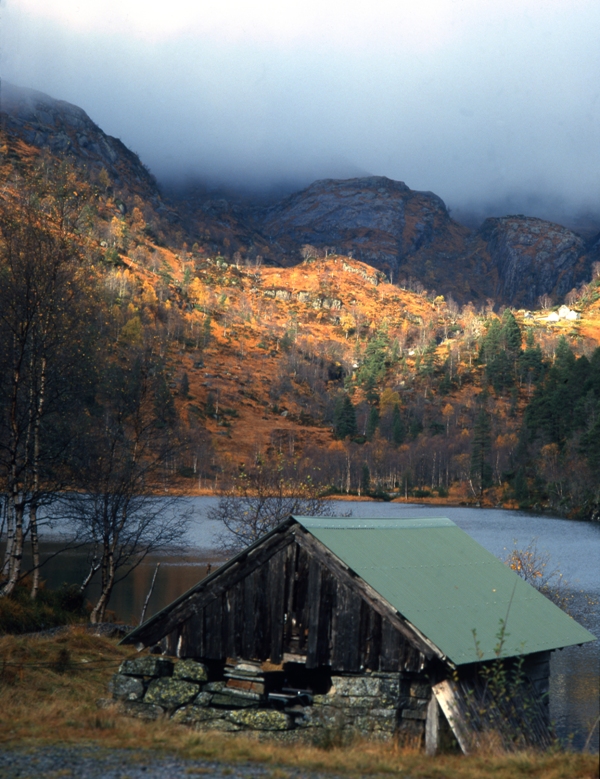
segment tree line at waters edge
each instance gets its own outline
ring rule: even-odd
[[[366,390],[363,402],[352,404],[353,386],[338,394],[332,416],[335,435],[348,451],[354,443],[354,474],[346,478],[346,484],[379,486],[390,492],[445,495],[454,482],[467,483],[472,497],[481,497],[489,488],[499,487],[501,499],[515,500],[521,507],[548,506],[555,511],[587,518],[597,516],[600,497],[598,487],[600,472],[600,347],[576,357],[564,335],[557,340],[553,355],[544,355],[530,328],[524,335],[512,312],[507,309],[501,318],[491,318],[477,344],[471,376],[462,376],[462,385],[471,385],[465,402],[457,402],[458,378],[451,379],[447,363],[441,365],[425,353],[420,369],[421,393],[377,392],[377,378],[385,348],[379,339],[380,354],[365,360],[356,381]],[[429,391],[430,403],[423,404],[423,396]]]

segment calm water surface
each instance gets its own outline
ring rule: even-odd
[[[600,638],[600,567],[600,525],[500,510],[368,502],[334,502],[335,510],[341,514],[351,510],[354,517],[448,517],[483,546],[498,557],[504,558],[515,544],[522,548],[535,541],[539,552],[550,554],[550,567],[558,567],[565,578],[578,592],[573,615],[594,634]],[[136,625],[158,561],[161,565],[146,616],[151,616],[204,577],[208,566],[219,562],[218,539],[222,530],[219,524],[207,520],[207,511],[218,502],[216,498],[193,498],[189,500],[194,510],[186,551],[150,557],[130,577],[116,588],[111,604],[119,619]],[[551,712],[559,737],[570,740],[574,748],[581,749],[599,713],[600,642],[553,652],[552,657]],[[50,587],[65,582],[81,582],[86,570],[86,550],[75,550],[48,564],[44,575]],[[598,726],[590,742],[598,750]],[[56,545],[46,543],[49,552]],[[589,598],[597,602],[590,609]]]

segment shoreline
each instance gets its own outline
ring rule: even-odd
[[[521,512],[527,514],[567,520],[595,523],[600,522],[600,518],[570,516],[566,514],[560,514],[548,507],[540,506],[528,508],[521,508],[515,500],[500,502],[486,496],[480,501],[457,496],[440,497],[433,495],[426,497],[406,497],[398,495],[387,500],[383,498],[364,495],[356,495],[344,493],[323,495],[323,500],[332,501],[362,503],[391,503],[395,504],[443,506],[454,508],[483,509]],[[174,491],[170,494],[185,498],[219,498],[220,494],[212,489],[202,488],[192,492]]]

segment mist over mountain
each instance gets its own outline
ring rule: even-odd
[[[6,136],[69,158],[98,174],[102,168],[123,194],[122,209],[131,208],[135,197],[142,198],[167,215],[169,223],[178,226],[177,241],[198,242],[210,237],[216,250],[229,257],[237,252],[238,260],[260,256],[270,264],[289,266],[301,261],[307,243],[325,254],[332,252],[354,257],[376,268],[401,285],[453,296],[459,302],[494,300],[499,304],[534,307],[540,295],[549,295],[558,300],[578,284],[589,280],[592,264],[600,259],[596,228],[600,217],[590,213],[579,217],[585,229],[579,234],[565,226],[537,217],[544,205],[558,209],[559,201],[532,199],[533,214],[512,213],[489,216],[485,206],[461,223],[436,193],[411,189],[407,184],[379,175],[317,180],[295,192],[291,180],[257,190],[242,184],[218,187],[214,181],[197,182],[192,174],[179,180],[171,178],[162,195],[153,176],[137,155],[117,139],[106,134],[81,108],[33,90],[20,88],[3,81],[1,90],[2,128]],[[516,197],[505,204],[516,205]]]

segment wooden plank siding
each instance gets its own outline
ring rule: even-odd
[[[233,657],[280,664],[287,653],[305,659],[307,668],[329,666],[336,672],[419,670],[425,658],[432,655],[417,635],[410,635],[410,629],[385,601],[372,597],[362,582],[311,538],[307,542],[304,532],[293,526],[286,534],[231,570],[225,571],[222,580],[217,576],[205,590],[191,593],[189,599],[179,605],[180,619],[175,624],[172,615],[167,614],[162,628],[168,631],[169,650],[182,656],[218,660]]]

